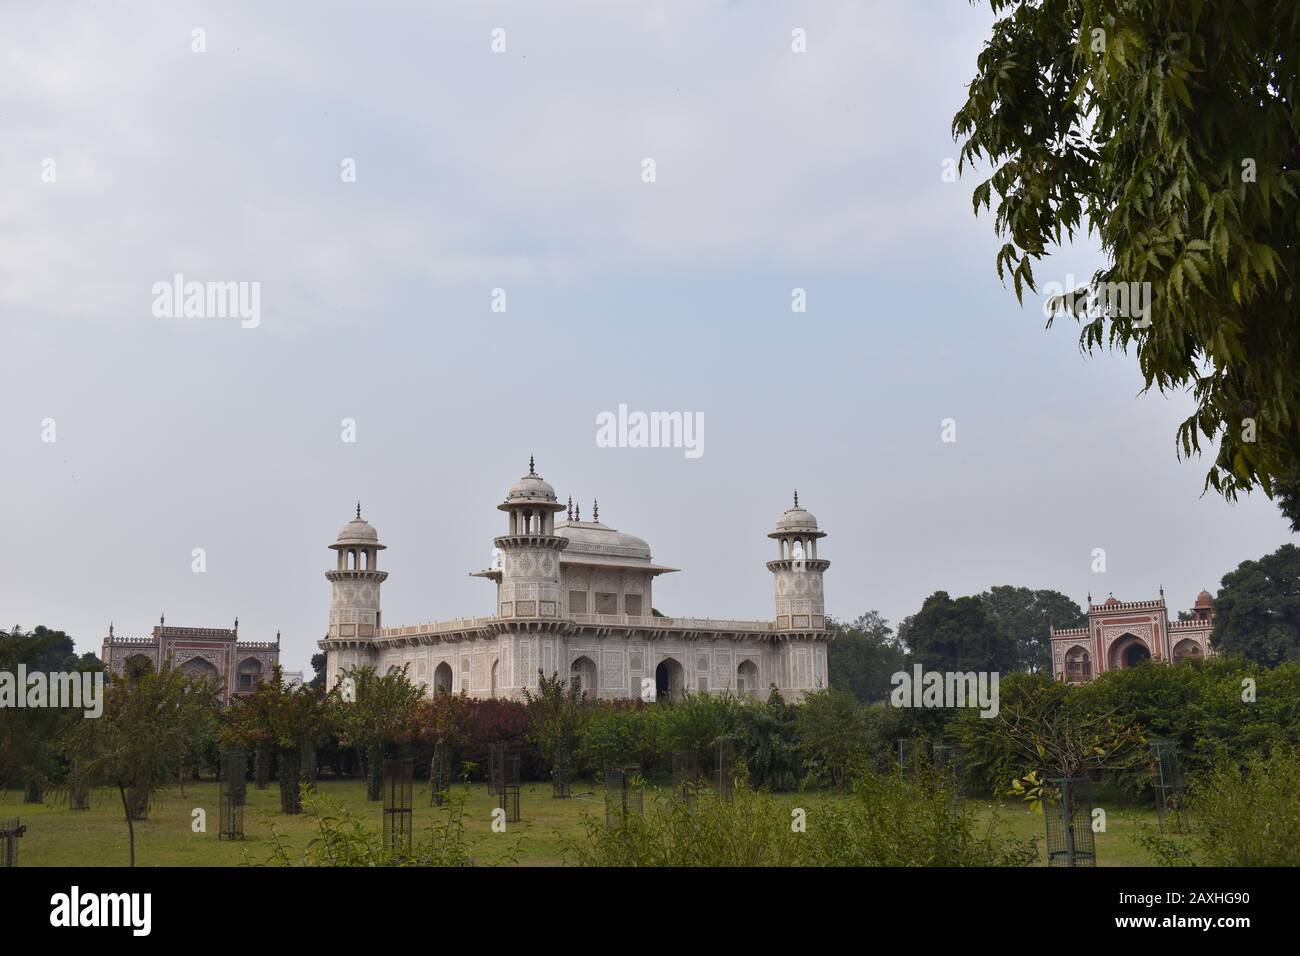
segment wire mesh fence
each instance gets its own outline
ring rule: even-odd
[[[1050,778],[1045,780],[1043,803],[1046,829],[1048,866],[1089,867],[1096,865],[1095,836],[1092,827],[1092,782],[1084,777]]]
[[[221,755],[219,773],[219,840],[242,840],[244,836],[244,809],[246,802],[246,754],[241,750],[228,750]]]
[[[611,829],[624,827],[629,817],[633,815],[640,816],[644,811],[644,793],[640,785],[639,766],[609,767],[605,772],[605,802],[607,827]]]
[[[672,754],[672,786],[674,796],[690,807],[695,806],[702,784],[698,757],[694,751],[679,751]]]
[[[566,747],[560,746],[556,748],[553,770],[553,799],[567,799],[571,797],[571,786],[570,777],[569,754]]]
[[[19,842],[26,832],[27,828],[17,817],[12,819],[0,819],[0,868],[16,867],[18,863],[18,850]]]
[[[1159,828],[1162,833],[1187,833],[1191,827],[1187,815],[1185,786],[1176,741],[1161,739],[1150,742],[1156,772],[1155,783],[1155,794],[1159,819]]]
[[[965,799],[965,756],[961,745],[947,742],[938,742],[933,745],[933,764],[940,781],[952,786],[954,806],[959,804]]]
[[[389,759],[383,761],[383,844],[385,849],[411,849],[413,830],[413,759]]]
[[[719,737],[716,743],[715,777],[716,776],[715,786],[718,798],[730,802],[734,799],[737,773],[736,738],[732,737]]]

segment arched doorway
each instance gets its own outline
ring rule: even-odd
[[[1080,683],[1089,681],[1092,677],[1092,669],[1090,653],[1085,647],[1075,645],[1067,652],[1065,658],[1065,678],[1068,683]]]
[[[433,688],[435,696],[450,694],[452,690],[453,673],[449,664],[445,661],[438,664],[434,672]]]
[[[737,691],[740,696],[754,696],[758,689],[759,674],[757,666],[752,660],[745,659],[737,667]]]
[[[1110,669],[1114,670],[1131,668],[1151,658],[1151,652],[1146,643],[1136,636],[1125,633],[1112,646],[1109,654],[1110,664]]]
[[[255,658],[249,658],[241,662],[238,668],[238,675],[237,690],[242,693],[251,693],[261,683],[263,671],[262,663]]]
[[[499,660],[493,660],[491,665],[490,676],[490,696],[494,698],[498,697],[499,664]]]
[[[1173,663],[1178,664],[1185,660],[1194,660],[1201,659],[1203,655],[1200,645],[1193,638],[1185,638],[1174,646],[1172,653]]]
[[[596,665],[589,657],[581,656],[573,661],[570,671],[571,679],[576,685],[581,693],[585,694],[594,699],[597,695],[597,676]]]
[[[203,658],[195,657],[185,662],[181,668],[183,674],[193,680],[212,679],[219,679],[219,672],[215,665]]]
[[[681,664],[673,658],[669,657],[660,662],[655,669],[656,700],[678,700],[684,696],[684,670]]]

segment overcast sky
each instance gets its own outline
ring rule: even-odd
[[[1176,609],[1237,565],[1289,540],[1286,524],[1262,494],[1234,506],[1200,493],[1206,461],[1178,462],[1173,431],[1191,406],[1186,396],[1144,395],[1133,356],[1081,357],[1072,323],[1045,330],[1039,299],[1020,306],[993,271],[998,237],[970,210],[975,178],[944,182],[944,162],[957,154],[948,131],[990,23],[987,7],[959,1],[781,3],[365,3],[49,4],[8,0],[0,14],[0,472],[0,624],[63,628],[96,653],[111,619],[120,635],[145,636],[163,612],[172,625],[229,626],[238,614],[245,639],[283,637],[285,667],[305,669],[327,627],[329,546],[359,500],[385,543],[384,619],[390,625],[492,613],[492,584],[466,575],[485,566],[506,518],[495,507],[535,454],[539,473],[610,525],[649,539],[657,562],[684,569],[658,580],[654,605],[668,615],[763,618],[773,614],[768,533],[796,488],[825,531],[827,611],[846,618],[875,607],[895,624],[938,588],[965,595],[1002,583],[1145,600],[1161,585]],[[628,408],[704,414],[704,451],[596,447],[596,415]],[[155,317],[155,283],[186,280],[259,282],[260,319]],[[1086,241],[1034,269],[1042,282],[1091,274],[1098,251]],[[1106,548],[1107,572],[1092,572],[1093,548]],[[806,289],[807,312],[791,311],[794,288]],[[941,442],[943,419],[955,419],[957,442]],[[806,53],[791,51],[793,30],[806,30]],[[505,289],[506,312],[492,311],[493,289]],[[205,549],[206,572],[193,572],[193,549]]]

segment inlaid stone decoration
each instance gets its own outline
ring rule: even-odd
[[[263,680],[269,679],[280,660],[280,636],[277,632],[275,641],[239,641],[238,619],[232,629],[168,626],[163,615],[148,637],[136,638],[118,636],[112,624],[101,646],[101,657],[110,673],[121,675],[134,668],[146,666],[154,671],[167,664],[197,678],[209,678],[217,681],[223,702],[252,693]]]
[[[1201,591],[1187,616],[1170,621],[1162,588],[1157,599],[1125,603],[1111,595],[1104,602],[1094,603],[1088,595],[1088,624],[1083,627],[1051,630],[1053,676],[1070,683],[1086,683],[1100,673],[1135,666],[1149,659],[1173,663],[1206,657],[1213,653],[1210,638],[1214,622],[1214,601],[1208,591]]]
[[[586,522],[572,500],[563,504],[530,459],[529,472],[512,485],[498,509],[506,515],[506,527],[490,548],[469,549],[495,555],[491,567],[471,573],[496,585],[495,614],[388,627],[382,620],[379,591],[389,572],[378,570],[379,534],[357,511],[331,546],[338,566],[325,574],[332,586],[327,637],[318,644],[325,653],[327,686],[333,687],[345,666],[369,664],[381,671],[402,664],[430,696],[464,690],[472,696],[520,699],[524,689],[536,687],[539,668],[568,680],[579,678],[584,693],[593,698],[654,700],[679,697],[688,690],[765,696],[774,686],[790,701],[826,686],[826,651],[832,636],[825,623],[823,576],[830,562],[818,556],[818,541],[825,536],[814,516],[798,504],[798,493],[767,536],[776,542],[777,558],[766,563],[774,585],[774,615],[768,620],[667,617],[654,612],[654,579],[678,569],[654,563],[648,542],[598,521],[595,506]]]

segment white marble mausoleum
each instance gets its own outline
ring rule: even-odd
[[[389,627],[383,623],[380,593],[389,571],[379,569],[379,552],[385,549],[375,528],[361,517],[360,505],[329,548],[336,552],[335,567],[325,574],[332,588],[328,633],[319,645],[325,653],[327,685],[333,688],[346,668],[369,664],[382,672],[400,666],[431,695],[463,692],[474,697],[520,698],[523,687],[535,687],[539,672],[579,678],[584,692],[602,699],[677,698],[688,692],[766,694],[773,685],[790,701],[827,685],[827,644],[831,638],[824,612],[823,575],[830,562],[818,556],[818,542],[825,534],[797,497],[767,536],[776,542],[777,556],[765,563],[774,583],[774,614],[768,621],[663,617],[653,610],[654,579],[677,569],[654,563],[649,545],[642,539],[600,523],[595,508],[589,521],[557,499],[554,488],[537,474],[530,459],[529,472],[514,484],[498,507],[506,515],[506,531],[495,539],[493,567],[472,573],[496,586],[495,614]]]

